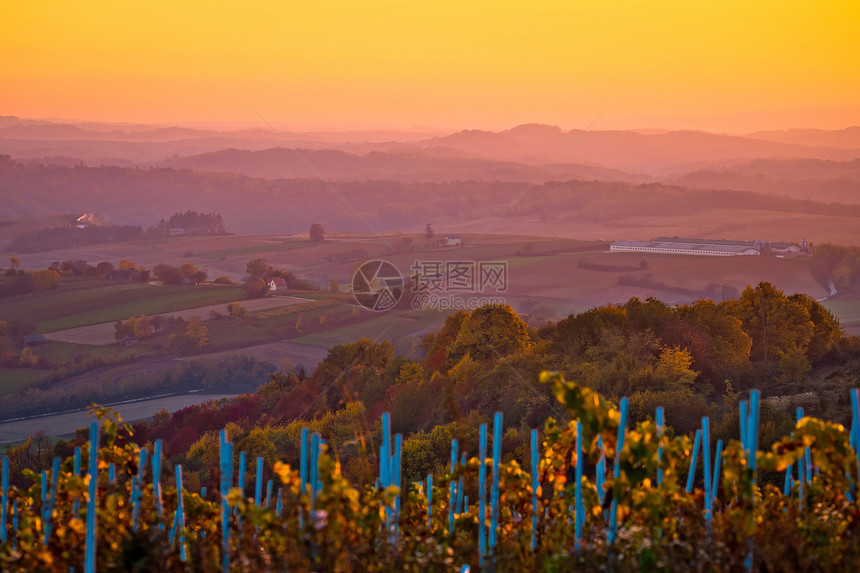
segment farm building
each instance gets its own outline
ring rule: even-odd
[[[283,278],[279,277],[272,277],[266,281],[268,285],[271,292],[277,291],[278,289],[285,290],[287,289],[287,284]]]
[[[610,252],[633,252],[671,254],[713,256],[756,256],[761,255],[765,244],[759,240],[754,242],[682,238],[676,237],[659,237],[649,241],[617,241],[611,244]]]
[[[715,256],[754,256],[771,254],[779,256],[787,254],[809,253],[812,245],[804,239],[799,245],[792,243],[770,242],[758,240],[754,241],[721,240],[674,237],[658,237],[649,241],[617,241],[611,244],[610,252],[634,252],[672,254]]]
[[[29,347],[38,346],[46,343],[47,341],[42,334],[30,334],[23,337],[24,346]]]
[[[443,245],[448,246],[458,246],[462,244],[462,237],[458,234],[447,234],[443,236],[441,241]]]

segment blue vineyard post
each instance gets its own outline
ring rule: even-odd
[[[2,456],[2,500],[0,500],[0,524],[0,543],[4,544],[8,541],[7,524],[7,520],[9,500],[9,492],[10,474],[10,462],[8,456]]]
[[[229,573],[230,565],[230,526],[229,521],[230,515],[228,503],[228,496],[233,477],[233,445],[227,439],[226,430],[221,430],[220,435],[220,479],[221,501],[222,557],[222,569],[223,573]]]
[[[90,424],[89,435],[89,468],[88,501],[86,524],[85,573],[96,573],[96,537],[97,519],[96,515],[97,505],[98,475],[98,459],[99,437],[97,424],[94,422]]]
[[[616,480],[620,477],[620,461],[621,455],[624,445],[629,405],[627,397],[622,397],[620,403],[620,418],[614,464],[613,478]],[[618,496],[614,495],[612,499],[610,513],[610,526],[608,539],[609,543],[613,543],[616,537],[617,531]]]
[[[478,510],[479,544],[479,554],[480,566],[483,567],[484,557],[487,551],[486,510],[486,484],[487,470],[486,466],[487,452],[487,425],[481,423],[479,433],[479,506]]]
[[[535,429],[531,429],[531,476],[532,498],[532,526],[531,549],[534,551],[537,545],[538,512],[538,499],[537,495],[538,483],[538,431]]]
[[[701,429],[696,431],[688,475],[688,478],[686,488],[687,493],[692,493],[693,489],[697,464],[698,458],[698,451],[701,444],[702,434]]]
[[[499,492],[501,454],[502,444],[502,434],[503,418],[501,412],[496,412],[494,416],[493,439],[493,450],[491,492],[491,521],[489,533],[489,552],[491,556],[497,543],[497,530],[499,515],[500,490]]]

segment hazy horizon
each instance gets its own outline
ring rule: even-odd
[[[837,129],[860,124],[860,64],[856,58],[858,14],[850,4],[764,3],[682,4],[662,0],[645,5],[629,0],[608,6],[545,2],[533,5],[438,2],[428,6],[398,5],[376,0],[356,6],[333,1],[298,6],[264,2],[213,9],[206,3],[95,4],[85,11],[63,3],[4,5],[4,22],[11,23],[0,37],[0,47],[7,56],[0,65],[0,111],[24,117],[50,117],[136,123],[239,122],[250,126],[263,124],[257,114],[278,125],[341,126],[381,129],[427,126],[433,129],[503,129],[526,123],[559,125],[564,129],[683,129],[744,133],[765,129],[810,128]]]
[[[694,118],[619,119],[609,117],[609,109],[591,123],[580,124],[561,121],[532,121],[525,118],[521,121],[485,123],[467,123],[440,122],[435,124],[378,122],[374,123],[350,122],[331,122],[305,123],[257,116],[250,120],[178,119],[139,120],[127,118],[40,116],[27,116],[3,109],[0,117],[13,117],[23,122],[63,123],[82,126],[99,125],[158,129],[172,127],[230,132],[271,129],[313,133],[387,132],[408,134],[412,133],[442,135],[465,131],[486,131],[498,133],[526,125],[537,125],[557,127],[563,131],[581,130],[590,127],[588,131],[627,131],[636,132],[659,131],[694,131],[725,135],[745,136],[764,131],[814,130],[839,131],[860,126],[860,106],[844,106],[789,109],[783,110],[740,113],[721,116]]]

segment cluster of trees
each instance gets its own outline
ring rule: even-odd
[[[15,269],[9,268],[5,274],[5,280],[0,281],[0,298],[45,291],[59,288],[61,276],[57,271],[50,269],[45,269],[34,271],[27,271],[20,269]]]
[[[178,234],[185,235],[223,235],[227,234],[221,215],[215,212],[209,213],[199,213],[193,210],[189,210],[183,213],[181,212],[173,214],[168,220],[161,219],[155,228],[154,232],[164,235]]]
[[[184,325],[184,321],[178,317],[166,317],[159,315],[149,317],[145,315],[141,315],[137,317],[131,317],[124,321],[116,320],[115,327],[115,340],[121,341],[129,337],[143,339],[158,333],[167,329],[173,329]]]
[[[198,285],[207,280],[208,274],[191,263],[186,262],[177,268],[167,263],[159,263],[153,267],[152,272],[156,279],[168,285],[178,285],[184,282],[189,282]]]
[[[20,269],[20,260],[13,255],[10,259],[10,267],[4,271],[4,280],[0,280],[0,298],[24,294],[35,293],[58,288],[62,277],[82,277],[145,282],[150,279],[150,271],[137,265],[131,261],[124,259],[117,266],[106,260],[93,265],[84,260],[75,260],[55,261],[46,269],[27,271]],[[190,268],[183,265],[179,282],[186,278],[184,273],[192,271],[188,278],[206,281],[206,272],[198,271],[192,264]],[[172,280],[177,275],[169,275]]]
[[[283,279],[289,290],[318,290],[318,286],[311,282],[297,277],[293,273],[280,270],[275,268],[267,263],[264,258],[257,258],[249,261],[246,266],[246,272],[248,279],[244,283],[242,287],[248,298],[259,298],[264,296],[269,292],[269,287],[267,281],[272,278],[279,278]]]
[[[21,315],[6,321],[0,319],[0,366],[11,368],[48,368],[53,365],[50,361],[38,355],[25,345],[25,336],[35,332],[37,323],[29,317]]]
[[[816,246],[810,262],[811,271],[817,280],[828,289],[832,283],[839,294],[860,292],[860,248],[835,245],[827,243]]]
[[[179,333],[171,334],[168,338],[168,353],[175,355],[187,355],[199,352],[208,345],[209,341],[208,336],[208,328],[199,321],[198,317],[191,317]]]
[[[21,234],[15,237],[5,250],[22,253],[32,253],[73,246],[83,246],[107,243],[138,241],[150,236],[162,236],[174,234],[189,235],[227,235],[221,215],[214,213],[200,213],[190,210],[183,213],[176,213],[167,220],[161,219],[157,225],[151,227],[145,232],[140,225],[89,225],[81,229],[74,225],[45,228]]]
[[[343,429],[359,423],[372,434],[380,411],[391,411],[392,431],[405,433],[403,453],[416,477],[446,466],[451,437],[475,443],[479,423],[489,421],[494,411],[502,411],[506,420],[505,449],[522,462],[527,461],[529,427],[540,426],[549,415],[564,421],[565,413],[547,385],[539,383],[539,372],[551,369],[613,398],[629,396],[631,423],[649,418],[657,406],[665,406],[667,423],[679,434],[697,429],[704,414],[713,417],[715,439],[737,437],[737,396],[752,385],[767,390],[805,377],[814,365],[829,363],[858,350],[846,342],[836,319],[817,302],[804,295],[786,295],[766,282],[746,289],[739,298],[716,303],[708,299],[673,307],[653,298],[600,307],[533,329],[507,306],[493,306],[450,315],[442,329],[423,338],[423,358],[413,359],[397,354],[391,342],[366,340],[335,346],[312,373],[277,373],[257,393],[233,399],[228,407],[245,413],[241,421],[215,413],[221,408],[209,405],[195,410],[214,420],[210,427],[194,414],[194,427],[187,425],[188,414],[173,418],[150,431],[196,437],[190,450],[169,450],[171,456],[187,455],[195,461],[186,467],[206,486],[214,472],[214,457],[207,455],[217,431],[233,419],[238,440],[265,458],[291,458],[295,442],[296,419],[313,419],[327,428],[323,435],[336,451],[347,475],[357,479],[367,470],[367,460],[348,444],[355,435]],[[763,405],[763,441],[791,426],[791,418]]]
[[[115,340],[122,341],[128,338],[143,339],[165,332],[171,332],[167,339],[168,352],[173,355],[187,355],[197,353],[208,345],[208,328],[202,324],[198,317],[192,317],[187,321],[180,317],[176,316],[165,317],[161,315],[151,316],[141,315],[136,317],[130,317],[124,321],[118,320],[115,324]],[[244,308],[227,308],[230,312],[244,315]]]

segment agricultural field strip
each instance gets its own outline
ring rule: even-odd
[[[99,286],[87,289],[75,288],[68,291],[62,288],[57,292],[50,291],[36,295],[24,295],[0,300],[0,316],[14,317],[20,315],[29,317],[38,323],[38,332],[51,332],[123,319],[142,314],[153,315],[220,303],[227,304],[241,296],[241,291],[236,287],[209,285],[197,287],[167,286],[157,286],[133,284]]]
[[[44,334],[46,339],[78,344],[101,345],[107,345],[115,343],[115,322],[107,322],[99,324],[46,333]],[[290,297],[276,297],[242,301],[237,301],[250,312],[275,308],[311,302],[311,299],[288,296]],[[188,321],[193,315],[206,319],[213,310],[225,314],[227,303],[211,305],[156,315],[166,317],[180,317]]]
[[[49,436],[59,436],[73,433],[76,429],[84,427],[93,420],[87,410],[80,410],[0,423],[0,444],[19,442],[41,429]],[[110,406],[113,411],[119,413],[126,423],[150,417],[163,409],[173,412],[194,405],[231,396],[226,394],[198,394],[192,393],[118,403]]]

